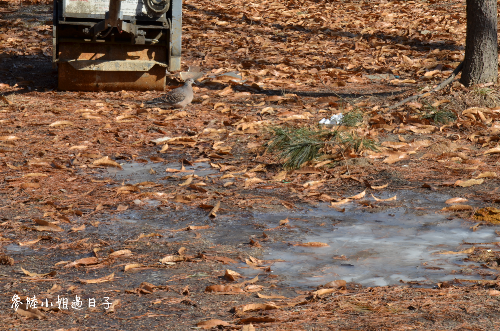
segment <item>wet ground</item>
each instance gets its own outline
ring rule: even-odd
[[[137,207],[111,214],[88,223],[84,234],[70,230],[78,224],[59,224],[63,229],[69,231],[70,241],[54,233],[33,246],[15,241],[3,246],[3,252],[28,271],[38,273],[56,271],[58,280],[54,282],[37,282],[33,289],[30,277],[4,285],[55,303],[56,295],[70,297],[80,294],[82,300],[120,300],[122,312],[114,316],[160,317],[150,327],[173,327],[186,330],[189,325],[179,326],[179,319],[190,310],[189,315],[199,320],[205,319],[206,311],[199,308],[221,305],[210,317],[227,319],[226,314],[240,302],[260,302],[249,295],[253,286],[262,294],[292,300],[302,293],[310,293],[331,281],[346,280],[349,292],[378,286],[399,285],[412,288],[440,289],[444,286],[466,287],[475,281],[491,282],[497,271],[484,266],[485,261],[468,259],[476,246],[486,252],[495,250],[498,237],[495,226],[482,226],[472,229],[474,223],[441,211],[452,196],[443,193],[402,190],[397,192],[376,192],[377,199],[397,198],[390,201],[376,201],[372,196],[331,208],[328,203],[298,204],[293,208],[263,203],[242,209],[222,208],[214,219],[202,208],[168,202],[160,195],[133,200]],[[184,182],[183,176],[190,174],[203,181],[222,175],[204,162],[188,164],[172,163],[123,162],[120,169],[111,168],[93,174],[97,181],[103,181],[110,190],[129,185],[164,182],[178,184]],[[235,300],[228,300],[222,295],[215,296],[204,293],[211,285],[232,286],[225,276],[228,269],[240,274],[239,283],[250,282],[242,294],[232,293]],[[107,278],[111,273],[114,279],[109,283],[81,285],[86,280]],[[84,266],[68,267],[72,262],[98,257],[96,261]],[[91,319],[82,320],[75,311],[71,315],[87,327],[97,326]],[[142,293],[145,285],[153,293],[141,298],[129,293]],[[183,257],[177,262],[159,262],[163,257]],[[84,311],[89,316],[106,312],[102,308]],[[126,265],[140,264],[135,270],[125,271]],[[113,253],[129,250],[126,254],[112,257]],[[2,236],[7,240],[15,235],[7,232]],[[4,273],[19,272],[7,266]],[[471,200],[467,204],[474,206],[482,202]],[[116,323],[108,320],[110,327]]]
[[[481,279],[494,273],[477,274],[474,270],[480,268],[478,263],[464,261],[468,254],[439,254],[445,252],[465,250],[475,245],[492,246],[500,239],[495,231],[499,227],[491,226],[472,231],[470,222],[439,211],[448,206],[445,201],[453,197],[444,194],[401,191],[396,193],[386,192],[378,193],[378,199],[386,199],[396,195],[397,200],[383,203],[375,208],[363,206],[376,200],[368,198],[361,204],[354,202],[346,203],[344,211],[340,212],[324,203],[301,206],[293,210],[262,205],[234,215],[226,215],[229,211],[221,214],[216,221],[201,215],[185,213],[172,223],[173,216],[167,208],[158,210],[127,213],[123,215],[115,215],[116,222],[139,226],[146,225],[159,230],[173,230],[195,224],[207,224],[211,227],[203,231],[204,239],[214,245],[233,245],[245,247],[250,239],[260,240],[265,232],[267,237],[257,258],[268,261],[272,271],[280,281],[280,285],[309,289],[339,279],[368,286],[384,286],[408,282],[415,285],[434,286],[439,282],[450,281],[464,274],[470,279]],[[134,184],[154,179],[160,171],[164,174],[165,168],[180,170],[182,164],[159,165],[154,167],[133,163],[122,164],[123,170],[108,170],[108,174],[116,181],[128,184]],[[195,163],[184,170],[198,176],[214,177],[218,174],[207,163]],[[230,266],[245,276],[251,277],[264,273],[243,263]],[[300,245],[311,242],[324,244],[325,247],[305,247]],[[155,199],[144,202],[157,207],[161,202]],[[468,205],[476,205],[480,202],[468,201]],[[151,174],[151,169],[155,170],[156,174]],[[188,239],[182,236],[176,239]]]
[[[110,169],[105,173],[102,176],[106,178],[110,178],[117,182],[120,182],[132,185],[137,184],[142,182],[163,180],[167,181],[169,179],[174,180],[178,180],[187,175],[194,175],[204,177],[208,175],[212,175],[218,173],[218,171],[210,167],[209,163],[203,162],[193,163],[193,165],[184,165],[180,163],[166,163],[147,164],[135,162],[131,163],[121,163],[122,169]],[[166,171],[166,169],[172,169],[172,172]]]

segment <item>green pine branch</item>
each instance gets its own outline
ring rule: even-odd
[[[271,127],[270,130],[272,137],[266,145],[267,151],[275,155],[282,164],[285,169],[298,169],[304,164],[318,158],[332,148],[326,148],[338,146],[344,151],[350,148],[357,151],[364,149],[377,150],[375,142],[370,139],[359,137],[355,134],[351,132],[341,131],[337,129],[333,131],[326,130],[320,127],[310,128],[304,127],[300,128],[294,127]],[[354,118],[348,122],[354,122]],[[359,122],[358,117],[355,122]]]

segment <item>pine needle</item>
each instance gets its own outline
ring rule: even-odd
[[[350,127],[354,127],[356,126],[363,121],[363,112],[359,110],[353,110],[344,114],[341,121],[341,125],[344,125]]]
[[[275,136],[267,145],[267,150],[270,152],[278,152],[278,158],[283,164],[284,168],[289,169],[295,169],[300,168],[301,165],[320,156],[320,150],[325,146],[325,139],[333,133],[322,129],[314,130],[307,128],[279,127],[272,127],[271,130]]]
[[[285,169],[298,169],[304,164],[315,159],[324,154],[328,150],[326,146],[339,146],[341,152],[348,149],[359,151],[366,149],[377,150],[374,140],[359,137],[353,133],[338,130],[332,131],[325,130],[321,128],[317,128],[271,127],[270,129],[273,135],[272,139],[267,144],[267,151],[275,154],[280,162],[282,162]]]
[[[452,111],[447,109],[439,109],[427,103],[426,102],[426,107],[428,110],[427,114],[422,115],[422,119],[423,118],[431,119],[434,123],[439,124],[447,124],[451,122],[454,122],[457,118],[456,114]]]

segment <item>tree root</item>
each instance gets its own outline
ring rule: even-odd
[[[433,89],[430,91],[420,94],[411,96],[407,98],[388,108],[388,110],[391,110],[400,106],[408,102],[419,98],[430,93],[441,90],[442,89],[446,86],[451,83],[456,76],[463,68],[464,62],[462,61],[448,78],[442,82]]]

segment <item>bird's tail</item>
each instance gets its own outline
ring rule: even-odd
[[[147,104],[158,104],[163,103],[165,102],[164,98],[160,97],[158,98],[157,98],[144,102]]]

